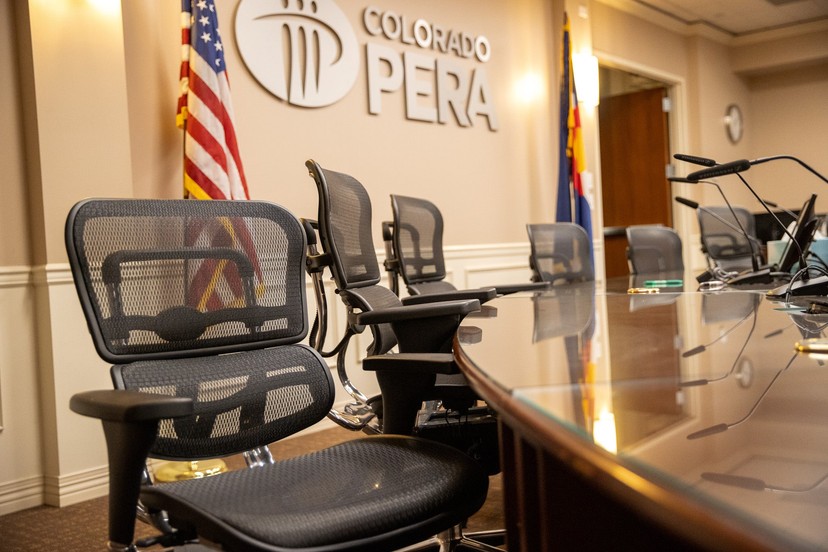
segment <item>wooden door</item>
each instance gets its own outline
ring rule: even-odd
[[[671,192],[666,176],[666,168],[669,162],[667,115],[663,107],[663,99],[668,91],[662,87],[602,98],[599,109],[599,117],[603,210],[605,233],[606,277],[620,276],[629,273],[626,257],[626,239],[623,229],[627,226],[637,224],[658,224],[671,225]]]

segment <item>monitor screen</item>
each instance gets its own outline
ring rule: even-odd
[[[797,220],[799,210],[788,211],[774,208],[772,214],[765,212],[753,212],[754,217],[756,237],[763,243],[777,240],[786,239],[784,230],[781,228],[777,219],[786,227]]]
[[[810,198],[806,201],[801,210],[792,233],[795,244],[789,241],[781,257],[778,270],[781,272],[790,272],[800,259],[800,254],[804,259],[818,225],[818,219],[814,216],[815,208],[816,194],[812,194]]]

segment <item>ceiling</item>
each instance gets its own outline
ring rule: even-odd
[[[654,12],[686,25],[702,25],[734,37],[739,37],[772,30],[789,28],[817,21],[828,21],[828,0],[633,0],[641,9]]]

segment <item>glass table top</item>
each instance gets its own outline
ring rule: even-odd
[[[795,548],[828,548],[828,359],[795,351],[797,341],[822,336],[828,315],[808,314],[805,309],[767,300],[761,292],[671,292],[667,288],[651,294],[631,294],[595,289],[594,284],[579,284],[543,293],[505,296],[489,304],[488,313],[466,318],[457,335],[463,353],[486,378],[543,417],[613,455],[619,463],[711,507],[781,536]]]

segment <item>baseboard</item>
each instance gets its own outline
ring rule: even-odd
[[[108,466],[102,466],[62,476],[44,476],[43,502],[48,505],[62,507],[104,496],[108,493]]]
[[[43,495],[44,481],[42,476],[31,477],[0,484],[0,516],[38,506],[43,503]]]

